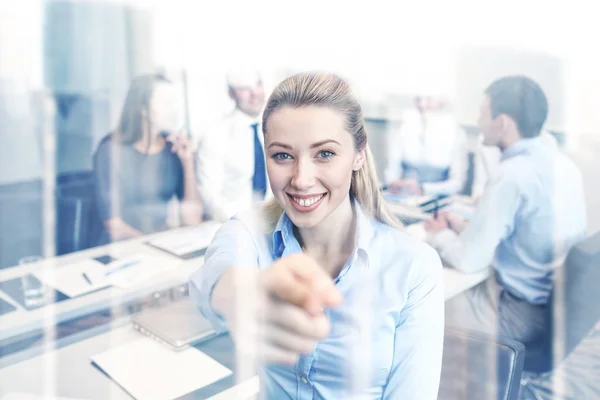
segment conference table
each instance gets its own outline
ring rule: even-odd
[[[0,297],[15,306],[16,310],[0,316],[0,400],[53,398],[64,399],[131,399],[129,395],[114,381],[91,364],[90,359],[94,355],[141,337],[140,333],[132,328],[130,317],[141,310],[170,303],[187,295],[187,284],[190,274],[203,266],[203,256],[186,260],[180,260],[169,270],[126,289],[111,287],[29,311],[18,305],[8,296],[0,290]],[[184,227],[143,237],[111,244],[45,260],[40,263],[9,268],[0,272],[0,282],[48,268],[57,268],[84,260],[105,255],[120,257],[136,254],[165,257],[166,253],[147,244],[148,240],[163,238],[198,228]],[[239,383],[231,376],[183,397],[193,399],[215,398],[222,399],[244,398],[256,392],[258,385],[256,377]],[[477,274],[466,274],[444,267],[444,292],[447,300],[485,280],[490,272],[484,271]],[[232,370],[234,355],[231,341],[226,334],[195,347]],[[409,226],[407,231],[423,240],[425,234],[422,223]]]

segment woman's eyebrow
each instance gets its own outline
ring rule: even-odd
[[[311,148],[315,148],[319,147],[328,143],[334,143],[341,146],[341,144],[337,141],[333,139],[328,139],[314,143],[309,147]],[[276,146],[291,150],[293,149],[293,146],[280,142],[272,142],[267,148],[275,147]]]

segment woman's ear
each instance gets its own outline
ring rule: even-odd
[[[366,153],[365,149],[364,149],[356,153],[353,165],[353,171],[357,171],[361,169],[366,159]]]

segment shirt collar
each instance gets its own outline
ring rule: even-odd
[[[521,139],[506,149],[502,153],[502,160],[505,160],[521,154],[528,153],[533,149],[540,146],[541,138],[539,136],[532,138],[525,138]]]
[[[259,124],[259,127],[261,122],[260,115],[257,117],[252,117],[246,114],[237,108],[233,111],[234,118],[238,121],[240,125],[248,126],[249,127],[253,124]]]
[[[364,213],[359,203],[353,197],[351,199],[356,217],[356,226],[355,247],[353,253],[353,258],[359,257],[363,259],[365,265],[368,266],[368,253],[371,242],[375,234],[375,221]],[[273,255],[278,258],[294,253],[301,252],[301,248],[293,232],[293,223],[284,211],[281,216],[273,233]]]

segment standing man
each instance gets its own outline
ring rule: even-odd
[[[463,327],[505,335],[526,344],[543,332],[547,306],[554,285],[553,270],[562,265],[570,248],[586,235],[586,214],[581,174],[573,162],[560,152],[555,143],[540,135],[547,116],[548,106],[545,94],[537,83],[523,76],[508,76],[493,82],[486,90],[480,113],[479,123],[486,146],[496,146],[502,153],[498,172],[488,183],[476,211],[468,224],[456,215],[442,214],[426,223],[430,243],[435,247],[446,264],[466,273],[480,271],[492,265],[494,272],[487,281],[448,302],[446,306],[446,319],[448,325],[459,324]]]
[[[228,74],[227,79],[229,96],[235,103],[235,109],[205,133],[198,150],[198,173],[199,187],[209,216],[218,221],[228,220],[239,211],[249,208],[254,201],[264,200],[270,193],[265,167],[264,146],[261,123],[261,116],[265,101],[265,93],[262,80],[259,74],[253,71],[236,71]]]

